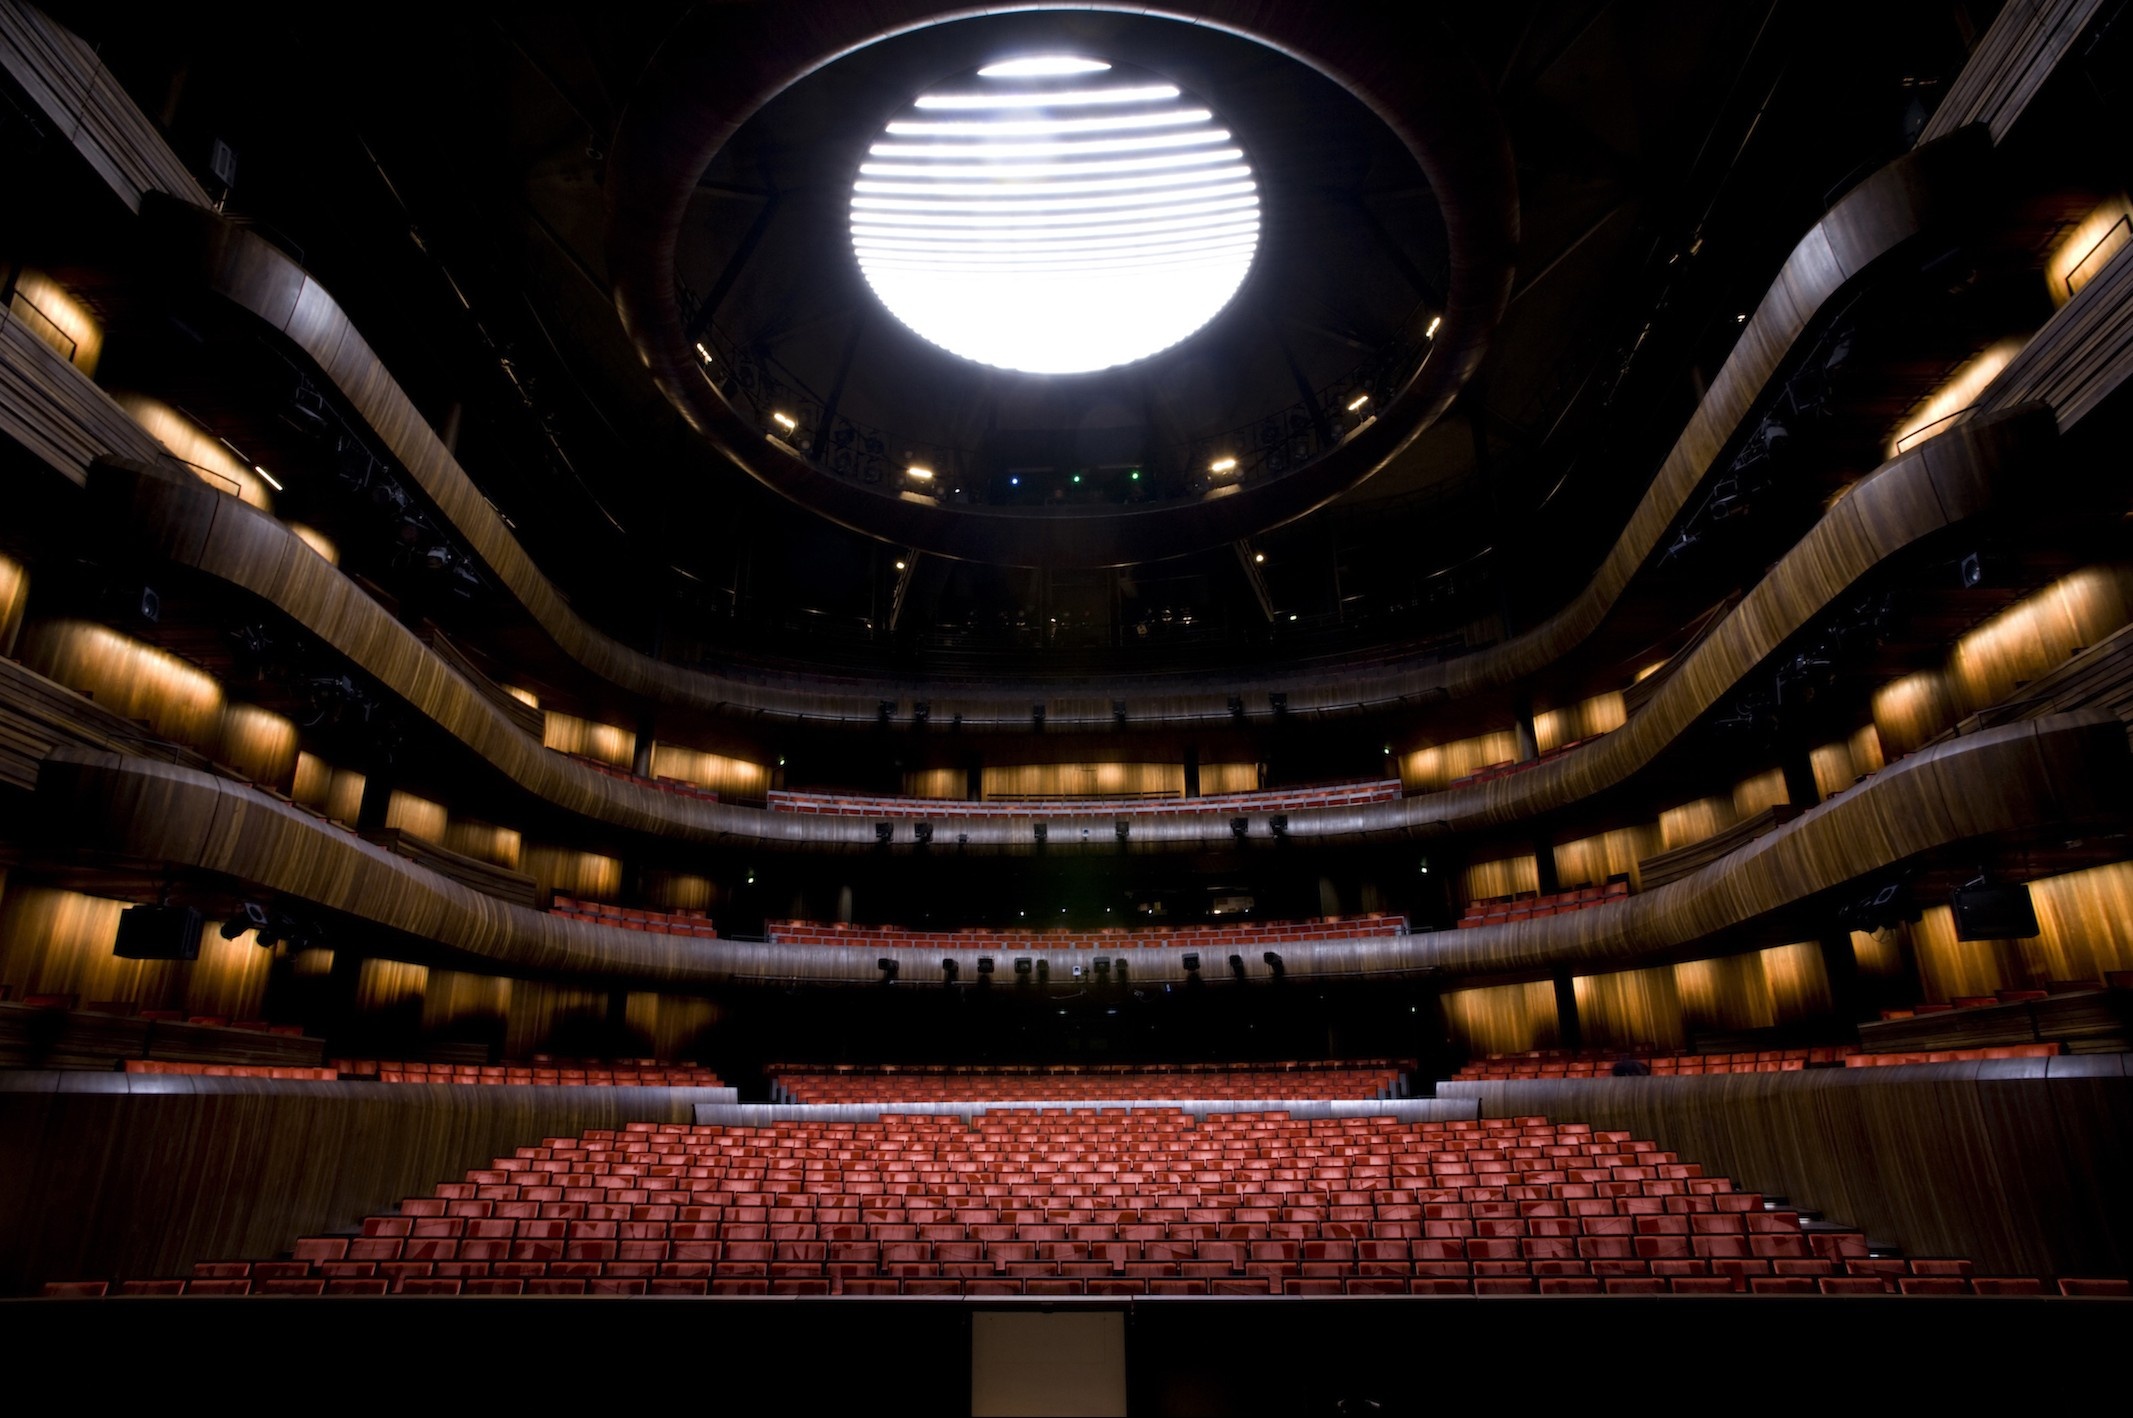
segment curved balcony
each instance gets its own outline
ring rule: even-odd
[[[968,729],[1029,730],[1033,702],[1047,704],[1046,730],[1115,728],[1114,704],[1123,701],[1136,728],[1232,723],[1229,685],[1210,686],[1207,679],[1083,681],[1064,693],[1056,682],[1030,681],[978,689],[895,680],[750,678],[689,669],[635,651],[586,622],[526,553],[328,293],[281,250],[197,207],[152,199],[147,208],[153,247],[179,280],[204,285],[281,333],[309,359],[508,593],[578,666],[623,692],[686,711],[873,728],[884,699],[906,714],[912,702],[926,699],[935,722],[959,717]],[[1582,592],[1553,617],[1501,644],[1449,661],[1395,660],[1374,665],[1360,684],[1356,673],[1326,670],[1253,677],[1254,688],[1283,695],[1291,718],[1347,716],[1499,687],[1542,671],[1584,643],[1606,620],[1724,451],[1750,428],[1756,408],[1834,299],[1922,234],[1956,228],[1967,216],[1990,150],[1982,130],[1965,130],[1899,159],[1853,188],[1796,246],[1605,560]],[[1274,711],[1255,697],[1245,716],[1265,721]]]

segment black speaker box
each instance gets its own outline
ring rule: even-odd
[[[121,912],[114,954],[124,959],[195,960],[198,956],[203,925],[201,913],[191,907],[136,905]]]
[[[1958,941],[2032,938],[2038,935],[2040,930],[2029,888],[2026,884],[2008,885],[1997,884],[1960,887],[1952,893],[1951,904]]]

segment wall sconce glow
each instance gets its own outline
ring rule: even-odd
[[[932,469],[918,465],[911,465],[906,468],[906,475],[911,478],[922,481],[931,481],[935,475]]]
[[[1219,475],[1234,471],[1238,465],[1237,459],[1232,456],[1226,456],[1212,461],[1209,466],[1209,472]]]
[[[789,432],[796,430],[798,425],[796,420],[782,411],[774,411],[772,415],[774,421],[783,429]]]
[[[919,97],[890,123],[859,169],[851,201],[851,239],[861,270],[884,306],[922,338],[975,362],[1031,373],[1077,373],[1125,365],[1171,347],[1205,326],[1236,294],[1254,260],[1261,223],[1258,189],[1245,154],[1212,112],[1153,75],[1114,73],[1110,63],[1067,54],[1004,59]]]
[[[1425,338],[1434,339],[1441,327],[1443,317],[1437,316],[1432,319],[1425,332]]]
[[[284,490],[284,486],[261,466],[254,464],[253,471],[266,482],[274,490],[279,492]]]
[[[1884,452],[1891,458],[1956,425],[2026,342],[2025,337],[2010,337],[1987,348],[1954,371],[1943,384],[1913,409],[1889,439]]]
[[[1353,413],[1359,411],[1370,402],[1370,395],[1363,392],[1347,403],[1346,408],[1348,412]]]

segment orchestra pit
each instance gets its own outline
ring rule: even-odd
[[[0,5],[0,1334],[29,1401],[503,1407],[677,1403],[714,1414],[1393,1415],[1505,1406],[2087,1404],[2133,1315],[2133,16],[2127,0],[1522,0],[1417,4],[672,0],[645,6]]]

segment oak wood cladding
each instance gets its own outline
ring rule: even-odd
[[[2102,7],[2104,0],[2016,0],[2003,6],[1921,133],[1920,142],[1930,142],[1967,124],[1986,123],[1995,141],[2003,139]]]
[[[262,1080],[81,1075],[57,1085],[52,1074],[0,1075],[0,1215],[36,1221],[0,1228],[0,1293],[32,1292],[41,1281],[72,1275],[183,1275],[196,1260],[277,1255],[299,1234],[338,1230],[530,1141],[637,1121],[690,1122],[696,1101],[729,1099],[731,1092],[674,1088],[479,1088],[442,1085],[288,1084]]]
[[[1028,728],[1032,700],[1049,701],[1048,728],[1112,726],[1111,700],[1128,697],[1136,724],[1228,722],[1228,689],[1152,688],[1146,679],[1064,699],[1043,683],[1003,687],[991,694],[880,682],[855,693],[841,686],[759,683],[683,669],[633,651],[587,624],[529,558],[324,288],[275,247],[194,206],[151,201],[146,211],[159,248],[183,278],[201,282],[278,330],[309,356],[505,587],[573,660],[624,691],[653,701],[708,712],[736,712],[873,726],[881,699],[928,698],[936,719],[959,713],[971,727]],[[1503,644],[1447,663],[1386,667],[1360,695],[1353,674],[1267,682],[1288,692],[1288,713],[1338,713],[1432,695],[1470,693],[1544,670],[1598,628],[1830,298],[1919,233],[1964,220],[1988,146],[1982,130],[1959,133],[1902,158],[1859,184],[1801,240],[1757,310],[1600,570],[1572,604],[1544,624]]]
[[[1566,965],[1587,969],[1632,966],[1685,953],[1715,939],[1739,939],[1744,949],[1789,906],[1956,843],[2117,819],[2133,786],[2125,729],[2113,716],[2090,710],[1982,731],[1925,750],[1687,878],[1600,907],[1527,921],[1416,935],[1299,942],[1282,952],[1289,976],[1360,975],[1435,967],[1452,976],[1531,974]],[[869,982],[882,947],[796,946],[660,935],[561,918],[494,899],[415,865],[253,788],[181,767],[63,744],[45,762],[37,791],[52,844],[207,871],[378,924],[496,969],[523,975],[630,980],[695,989],[732,979]],[[1183,981],[1180,951],[1140,950],[1132,960],[1135,981]],[[940,951],[901,950],[903,977],[912,981],[942,979]],[[1079,960],[1065,950],[1043,952],[1062,980]]]
[[[1496,826],[1589,798],[1643,769],[1796,633],[1887,558],[1924,538],[1987,511],[2016,487],[2033,490],[2049,466],[2057,429],[2048,410],[2027,408],[1976,419],[1899,457],[1854,486],[1681,663],[1623,727],[1527,770],[1490,781],[1389,803],[1289,813],[1288,832],[1299,837],[1458,831]],[[872,849],[873,823],[864,819],[768,813],[686,798],[605,774],[536,746],[498,704],[438,659],[423,642],[281,524],[189,479],[172,479],[151,468],[99,464],[95,481],[114,528],[128,529],[154,553],[223,579],[279,607],[513,780],[554,804],[610,825],[701,841],[744,838],[792,848]],[[1134,850],[1227,841],[1230,829],[1224,815],[1144,819],[1134,828]],[[1017,817],[960,819],[947,814],[936,826],[978,848],[1030,849],[1030,825]],[[895,841],[912,841],[910,824],[897,825]],[[1052,828],[1068,838],[1076,818]],[[1089,820],[1108,836],[1111,818]]]
[[[2133,1109],[2133,1079],[2124,1075],[2125,1056],[2115,1056],[1680,1078],[1445,1083],[1439,1096],[1478,1099],[1485,1118],[1539,1114],[1632,1130],[1753,1188],[1823,1212],[1917,1256],[1966,1255],[1986,1274],[2125,1274],[2133,1264]]]

